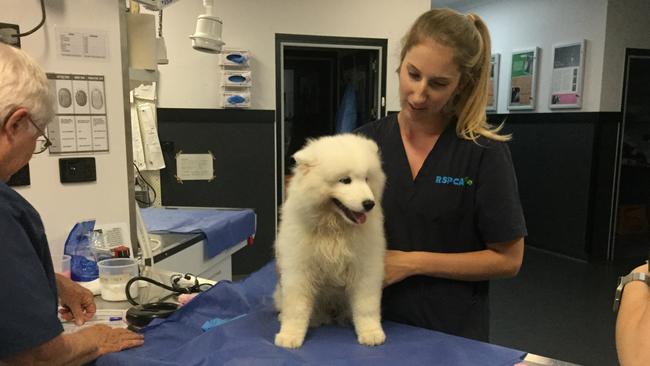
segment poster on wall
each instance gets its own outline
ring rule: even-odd
[[[106,111],[105,80],[103,75],[90,75],[47,73],[48,80],[55,96],[55,118],[48,126],[47,131],[52,144],[49,148],[50,153],[65,153],[109,151],[108,136],[108,124]]]
[[[549,109],[575,108],[580,108],[582,100],[582,87],[584,63],[585,40],[576,42],[559,44],[553,45],[553,64],[551,90],[549,101]]]
[[[486,109],[486,111],[491,112],[497,112],[498,90],[499,71],[500,65],[500,54],[496,53],[492,54],[490,63],[491,65],[489,77],[488,94],[488,99]]]
[[[536,72],[538,60],[539,48],[536,47],[527,49],[513,51],[511,60],[510,93],[508,107],[509,110],[532,110],[535,108],[536,92]]]

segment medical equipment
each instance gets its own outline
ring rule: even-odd
[[[223,21],[220,18],[216,17],[213,10],[214,4],[214,0],[203,0],[203,4],[205,8],[205,14],[198,15],[194,34],[189,37],[192,41],[192,47],[196,50],[209,53],[221,53],[224,43],[221,38]],[[135,0],[139,3],[143,4],[147,9],[159,11],[179,0]],[[162,34],[161,29],[158,33]]]
[[[213,0],[203,0],[204,7],[206,8],[206,14],[198,15],[195,32],[191,37],[193,48],[202,52],[215,53],[220,53],[224,44],[221,38],[222,26],[222,21],[213,14]]]
[[[172,295],[177,294],[190,294],[203,292],[213,285],[209,283],[200,283],[197,277],[189,273],[183,274],[174,274],[170,276],[171,287],[149,277],[141,276],[137,276],[130,279],[125,286],[125,292],[126,298],[133,306],[126,311],[126,319],[130,329],[136,331],[147,325],[153,320],[159,318],[166,318],[179,308],[179,304],[163,301],[140,304],[133,299],[131,288],[135,282],[142,281],[152,284],[172,292]],[[185,285],[189,282],[189,286]]]
[[[133,306],[126,311],[126,319],[130,329],[136,331],[150,323],[153,319],[160,318],[165,318],[172,314],[178,307],[177,304],[169,302],[155,302],[140,304],[133,299],[131,291],[131,285],[136,282],[141,281],[147,282],[169,290],[175,293],[185,293],[198,292],[178,286],[180,279],[175,282],[172,277],[170,280],[173,286],[168,286],[148,277],[154,274],[154,256],[151,244],[152,240],[150,238],[139,208],[136,203],[135,209],[136,217],[136,231],[141,252],[143,269],[141,275],[132,277],[123,288],[125,293],[126,298]],[[197,279],[196,284],[196,288],[200,289],[200,286]]]
[[[237,91],[223,91],[223,108],[247,108],[251,106],[250,92],[246,91],[239,92]]]
[[[222,86],[229,87],[252,87],[252,78],[251,71],[247,70],[243,71],[239,70],[224,70],[222,73]]]
[[[250,54],[248,50],[238,49],[224,49],[220,56],[219,65],[225,68],[232,67],[236,69],[247,68],[249,67]]]

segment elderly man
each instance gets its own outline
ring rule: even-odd
[[[96,313],[92,293],[68,279],[54,273],[49,249],[42,222],[37,212],[25,199],[6,184],[10,177],[29,162],[33,154],[44,152],[50,144],[43,130],[54,115],[53,106],[46,76],[36,62],[23,51],[0,43],[0,251],[0,274],[3,299],[0,303],[0,364],[33,365],[76,365],[88,362],[103,354],[141,345],[144,337],[127,330],[98,325],[86,328],[69,335],[62,335],[63,328],[57,316],[57,300],[67,309],[60,312],[63,318],[82,324]]]

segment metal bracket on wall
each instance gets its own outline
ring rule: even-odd
[[[4,43],[20,48],[21,46],[20,42],[20,38],[14,36],[20,33],[18,24],[0,23],[0,42]]]

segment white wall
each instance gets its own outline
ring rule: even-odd
[[[399,47],[401,38],[418,15],[430,8],[430,0],[395,1],[391,0],[359,0],[355,1],[339,0],[215,0],[215,11],[223,21],[223,39],[227,46],[251,49],[253,59],[251,67],[253,72],[252,109],[275,109],[275,33],[381,38],[388,38],[387,73],[387,110],[399,110],[397,76],[395,72],[399,59]],[[217,59],[215,55],[203,54],[192,50],[188,36],[193,33],[197,14],[203,13],[202,1],[179,1],[164,10],[163,31],[167,46],[169,65],[160,65],[159,106],[173,108],[219,108],[221,104]]]
[[[583,89],[583,101],[582,108],[578,110],[562,110],[587,112],[600,110],[601,88],[605,39],[605,25],[607,10],[607,0],[574,0],[566,1],[544,0],[496,0],[494,1],[477,1],[478,6],[467,6],[467,1],[461,3],[465,6],[458,10],[475,12],[485,20],[491,32],[493,52],[501,54],[501,64],[499,82],[498,113],[508,113],[507,106],[509,91],[509,76],[511,68],[510,61],[512,50],[537,46],[541,48],[537,82],[537,102],[535,112],[549,112],[548,103],[552,70],[552,45],[556,43],[575,41],[583,39],[587,40]]]
[[[22,38],[22,48],[37,59],[46,72],[80,74],[104,75],[110,150],[105,153],[53,155],[46,152],[33,158],[30,163],[31,186],[15,189],[22,195],[39,211],[44,222],[53,258],[58,258],[63,252],[63,245],[69,231],[76,221],[94,217],[98,223],[129,222],[128,188],[126,162],[125,129],[120,37],[119,6],[120,0],[59,0],[46,2],[47,19],[42,29],[27,37]],[[108,35],[108,59],[104,61],[88,61],[64,58],[57,55],[56,38],[56,27],[106,31]],[[95,156],[98,182],[62,185],[59,180],[58,161],[60,157],[75,157],[80,156]],[[36,0],[0,0],[0,22],[17,23],[23,32],[29,30],[41,20],[40,2]],[[55,270],[60,264],[55,260]]]
[[[625,48],[639,48],[650,49],[650,0],[609,0],[607,8],[607,31],[605,43],[601,101],[601,111],[621,111],[622,93],[625,56]]]

